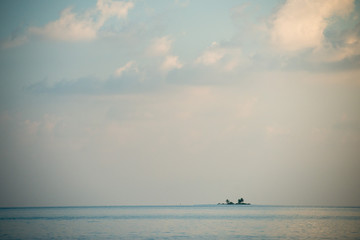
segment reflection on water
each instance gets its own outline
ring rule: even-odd
[[[360,239],[360,208],[314,207],[285,207],[263,206],[165,206],[107,207],[39,208],[24,208],[0,209],[0,239],[145,239],[175,239],[179,238],[190,239],[337,239]]]

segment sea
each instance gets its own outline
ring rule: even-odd
[[[161,239],[244,239],[339,239],[343,240],[350,239],[360,239],[360,207],[330,207],[278,206],[240,205],[195,205],[193,206],[114,206],[92,207],[37,207],[15,208],[0,208],[0,239],[138,239],[142,240]]]

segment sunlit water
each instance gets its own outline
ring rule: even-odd
[[[322,207],[290,207],[268,206],[212,206],[163,206],[105,207],[64,207],[42,208],[0,208],[0,239],[291,239],[360,239],[360,208]]]

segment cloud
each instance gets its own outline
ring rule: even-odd
[[[166,73],[174,69],[179,69],[183,67],[183,64],[179,61],[179,57],[172,54],[171,53],[172,46],[173,40],[170,36],[164,36],[162,37],[158,37],[153,39],[151,43],[147,49],[146,53],[148,56],[155,57],[162,59],[162,61],[159,68],[161,72],[165,72]]]
[[[325,0],[311,1],[288,0],[276,14],[272,22],[271,37],[272,44],[279,49],[287,51],[297,51],[309,48],[317,48],[322,47],[325,42],[324,31],[330,23],[330,18],[334,16],[347,16],[354,8],[354,0],[339,0],[329,1]]]
[[[203,54],[196,59],[195,63],[206,65],[212,65],[216,63],[224,57],[225,53],[224,49],[220,48],[217,47],[218,44],[215,42],[213,42],[210,48],[206,50]]]
[[[11,35],[0,40],[0,45],[1,49],[6,49],[16,47],[22,45],[28,41],[29,39],[29,37],[27,33],[28,29],[23,25],[24,26],[19,26],[10,34]]]
[[[35,35],[54,40],[63,41],[83,41],[92,40],[96,38],[100,29],[110,17],[126,18],[129,10],[133,8],[134,4],[131,2],[116,1],[108,0],[98,0],[96,7],[96,9],[91,9],[82,14],[77,14],[73,12],[71,8],[67,8],[62,11],[59,19],[49,23],[42,27],[30,27],[25,35],[20,38],[13,39],[12,43],[7,43],[7,46],[18,46],[26,41],[29,35]]]
[[[347,31],[340,31],[332,34],[336,35],[331,37],[331,41],[330,39],[319,48],[314,50],[314,61],[330,62],[328,63],[334,62],[338,62],[343,60],[349,58],[360,55],[360,23],[358,26],[354,28]]]
[[[1,41],[0,45],[2,49],[12,48],[18,46],[22,45],[28,41],[28,37],[25,35],[12,35],[12,36],[7,38],[6,40],[2,41]]]
[[[175,4],[181,7],[188,7],[190,3],[190,0],[175,0]]]
[[[114,16],[118,18],[126,18],[129,10],[133,8],[134,6],[133,2],[111,1],[113,0],[98,0],[97,4],[97,8],[101,11],[103,17],[108,18]]]
[[[39,126],[40,126],[40,122],[37,121],[25,120],[23,124],[27,134],[34,136],[37,134]]]
[[[137,72],[139,71],[137,67],[136,68],[136,64],[135,61],[130,61],[128,62],[123,66],[117,69],[116,70],[114,74],[114,75],[118,77],[122,76],[125,72],[129,71],[133,70],[131,71]]]
[[[148,48],[147,53],[151,56],[162,56],[166,55],[170,52],[172,45],[172,39],[168,36],[164,36],[162,37],[161,37],[153,39],[151,44]]]
[[[31,120],[27,119],[23,121],[20,125],[23,129],[29,138],[28,139],[30,142],[32,138],[32,141],[35,137],[46,136],[50,136],[50,137],[57,133],[63,125],[63,119],[57,117],[53,115],[48,114],[44,114],[41,119],[37,120]]]
[[[236,46],[224,46],[226,45],[220,46],[217,42],[213,42],[209,48],[207,49],[195,60],[195,64],[207,66],[219,66],[221,70],[228,71],[232,71],[241,64],[245,62],[244,57],[240,48]]]
[[[164,71],[169,71],[175,69],[179,69],[183,67],[183,64],[179,63],[178,56],[167,55],[165,59],[161,66],[161,69]]]
[[[31,27],[29,30],[30,33],[51,39],[63,41],[73,41],[90,40],[94,39],[97,35],[97,31],[101,25],[96,24],[91,18],[79,16],[72,12],[71,8],[66,8],[68,9],[63,10],[59,19],[53,22],[48,23],[44,28],[36,27]]]
[[[90,77],[86,77],[70,80],[62,80],[54,83],[50,83],[47,81],[43,81],[32,84],[27,87],[28,91],[39,94],[50,94],[67,95],[78,94],[82,95],[123,94],[146,92],[153,90],[159,87],[159,81],[156,81],[153,76],[148,76],[145,82],[141,74],[138,74],[136,66],[135,68],[131,62],[115,71],[114,75],[105,79],[101,79]]]

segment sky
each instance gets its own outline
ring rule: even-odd
[[[0,1],[0,206],[59,206],[215,204],[229,199],[235,201],[241,197],[254,204],[360,206],[360,1],[346,0],[237,0],[211,1],[189,0],[134,0],[126,1],[104,0],[53,1],[39,0]]]

